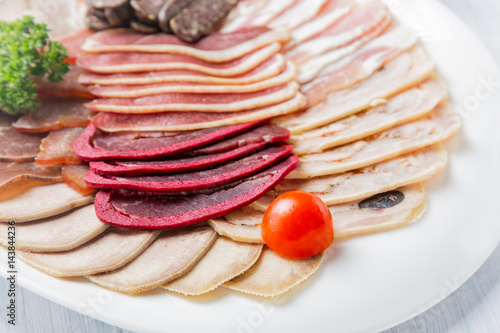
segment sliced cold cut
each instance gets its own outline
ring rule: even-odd
[[[2,143],[0,146],[0,161],[11,161],[18,162],[33,161],[39,152],[41,142],[45,134],[39,134],[23,133],[18,131],[14,128],[9,126],[7,127],[0,127],[0,142]]]
[[[53,183],[57,183],[62,181],[61,170],[61,166],[41,166],[37,165],[33,162],[4,162],[0,161],[0,191],[18,182],[29,180],[33,180],[43,182],[48,184]]]
[[[261,233],[261,226],[259,225],[252,226],[246,225],[238,225],[232,224],[228,222],[223,218],[219,218],[217,219],[210,219],[208,222],[209,224],[219,235],[227,237],[233,240],[238,242],[260,244],[266,244],[262,238]],[[258,212],[262,217],[264,213]]]
[[[65,183],[69,185],[73,189],[79,193],[83,195],[87,195],[97,191],[95,189],[86,185],[84,179],[85,175],[90,169],[88,165],[84,164],[67,164],[62,166],[62,177]]]
[[[65,128],[50,132],[48,136],[43,139],[40,146],[40,151],[35,159],[35,160],[38,165],[69,164],[79,164],[81,161],[76,155],[73,148],[75,142],[80,135],[84,132],[85,128],[81,127],[76,127],[72,128]]]

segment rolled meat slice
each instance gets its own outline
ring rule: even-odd
[[[135,193],[114,192],[102,190],[96,195],[96,213],[103,222],[120,227],[143,229],[167,229],[183,227],[204,221],[211,218],[217,218],[248,204],[257,199],[283,179],[298,163],[298,158],[293,155],[285,161],[241,182],[237,185],[208,195],[196,195],[188,197],[146,196]]]

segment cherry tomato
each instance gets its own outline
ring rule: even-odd
[[[302,191],[290,191],[281,195],[273,201],[266,211],[262,223],[262,238],[271,249],[284,256],[292,258],[303,258],[312,256],[322,252],[328,248],[333,242],[334,236],[331,213],[328,208],[321,199],[310,193]]]

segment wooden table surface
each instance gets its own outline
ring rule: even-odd
[[[440,303],[418,316],[404,323],[386,331],[383,333],[422,332],[500,332],[500,245],[482,267],[462,286],[450,296]],[[104,332],[108,333],[127,332],[76,312],[59,305],[18,286],[17,311],[17,326],[13,329],[11,325],[6,325],[5,315],[0,316],[0,332],[19,332],[40,333],[61,332],[82,333],[86,332],[99,333]],[[496,59],[500,59],[500,0],[440,0],[466,22],[469,27],[479,36]],[[0,292],[1,308],[5,306],[7,284],[5,279],[0,279]]]

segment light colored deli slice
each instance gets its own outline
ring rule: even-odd
[[[59,183],[56,184],[28,187],[19,192],[14,196],[7,195],[7,198],[0,198],[0,222],[16,221],[16,223],[27,222],[60,214],[70,210],[76,207],[82,206],[94,202],[94,196],[84,196],[75,191],[65,183]]]
[[[389,191],[404,186],[427,180],[445,167],[447,160],[447,154],[442,145],[437,144],[397,158],[357,170],[329,176],[318,177],[309,179],[291,179],[282,181],[273,191],[269,192],[265,196],[251,204],[252,208],[262,211],[266,210],[268,206],[276,197],[285,192],[293,190],[302,190],[313,193],[322,199],[328,206],[366,198],[382,192]]]
[[[40,145],[42,140],[45,135],[43,134],[39,134],[23,133],[18,131],[14,128],[9,126],[0,127],[0,142],[3,142],[0,146],[0,161],[7,161],[22,162],[31,161],[36,157],[40,150]]]
[[[305,132],[301,134],[292,136],[289,140],[294,146],[293,152],[298,155],[302,155],[321,152],[329,148],[335,147],[361,139],[382,131],[423,116],[431,111],[446,97],[447,91],[445,86],[439,81],[432,79],[418,86],[403,92],[385,101],[384,104],[360,113],[351,116],[315,130]]]
[[[168,93],[137,98],[105,98],[97,99],[85,105],[93,111],[98,111],[131,114],[140,114],[173,111],[214,112],[231,112],[244,111],[275,104],[288,100],[294,97],[297,93],[299,86],[295,81],[255,92],[234,94],[228,93],[207,94],[187,93]]]
[[[210,112],[168,112],[156,114],[121,114],[106,112],[101,112],[93,119],[93,123],[100,129],[107,132],[128,131],[182,131],[195,130],[248,123],[300,111],[306,104],[306,99],[301,93],[297,93],[294,97],[284,102],[247,111],[218,113]]]
[[[314,154],[301,156],[299,166],[288,175],[287,179],[302,179],[335,174],[361,168],[370,165],[404,154],[408,153],[444,140],[457,133],[460,128],[460,119],[449,105],[439,105],[433,112],[422,118],[406,124],[401,125],[356,142]]]
[[[82,162],[80,160],[76,155],[73,148],[75,142],[80,135],[85,131],[85,127],[76,127],[72,128],[65,128],[50,132],[48,136],[43,139],[40,148],[40,152],[35,159],[36,164],[40,165],[69,164],[78,164]]]
[[[67,251],[75,248],[89,241],[106,230],[109,226],[103,223],[96,217],[93,205],[87,205],[57,216],[21,224],[16,226],[16,249],[19,250],[33,252],[54,252]],[[0,223],[0,241],[2,245],[7,246],[8,240],[8,224],[4,223]]]
[[[246,206],[238,210],[225,215],[223,219],[232,224],[236,225],[253,226],[262,224],[262,214],[249,206]]]
[[[141,34],[128,29],[118,29],[106,30],[95,34],[86,40],[82,46],[82,50],[92,53],[125,52],[163,53],[184,55],[214,63],[226,62],[243,56],[251,52],[273,43],[286,43],[290,38],[289,33],[283,29],[276,29],[272,30],[264,27],[253,27],[255,28],[245,29],[232,33],[213,33],[195,43],[187,43],[175,36],[162,33],[147,35]]]
[[[187,295],[200,295],[213,290],[223,283],[241,274],[251,267],[258,259],[261,253],[263,245],[236,242],[226,237],[218,237],[214,244],[202,259],[187,274],[162,286],[165,289]]]
[[[252,226],[246,225],[236,225],[228,222],[223,218],[219,218],[217,219],[212,219],[208,221],[209,225],[221,236],[225,236],[235,241],[239,242],[248,243],[263,244],[265,243],[261,235],[261,226],[259,225]],[[262,217],[263,213],[262,212],[258,212]]]
[[[170,231],[164,231],[160,235],[142,254],[125,266],[110,272],[96,275],[86,276],[90,281],[103,287],[108,289],[126,293],[136,293],[153,289],[173,280],[187,273],[202,259],[212,246],[218,237],[216,233],[207,225],[195,228]]]
[[[115,270],[131,261],[144,251],[158,236],[159,232],[155,231],[140,231],[136,230],[108,228],[108,229],[88,242],[72,250],[63,252],[39,253],[18,251],[18,255],[22,260],[31,266],[47,274],[57,277],[82,276]]]
[[[237,59],[222,63],[214,63],[208,62],[184,55],[174,54],[146,54],[137,52],[127,53],[117,53],[89,54],[78,59],[77,63],[82,69],[96,73],[104,74],[127,73],[154,71],[181,70],[187,70],[202,73],[208,75],[222,77],[230,77],[245,74],[263,63],[277,53],[281,48],[281,44],[277,43],[273,43]]]
[[[266,246],[264,246],[261,256],[253,266],[243,274],[223,284],[224,287],[234,290],[255,295],[267,297],[276,296],[285,292],[296,286],[311,276],[319,267],[324,257],[324,252],[309,258],[297,260],[285,258],[276,253]]]
[[[283,72],[278,75],[265,80],[249,84],[237,85],[233,84],[227,85],[209,85],[184,82],[175,82],[146,85],[137,85],[91,86],[89,89],[94,96],[108,98],[131,98],[170,93],[197,93],[201,94],[210,93],[243,93],[259,91],[287,83],[295,79],[296,73],[296,67],[289,61],[287,66]]]
[[[310,108],[303,112],[286,116],[276,120],[276,123],[291,130],[292,134],[299,134],[309,130],[323,126],[366,109],[372,107],[385,103],[386,98],[391,97],[425,80],[432,72],[434,68],[434,63],[425,52],[422,48],[417,46],[417,47],[408,52],[404,53],[389,63],[380,70],[354,87],[329,94],[324,101]]]
[[[53,183],[57,183],[62,181],[61,170],[61,166],[41,166],[37,165],[33,162],[0,162],[0,191],[2,191],[16,183],[29,180],[33,180],[43,182],[48,184]]]
[[[194,71],[184,70],[155,71],[134,73],[99,74],[87,72],[80,75],[78,79],[80,83],[89,85],[94,84],[103,86],[114,85],[139,85],[182,82],[188,82],[200,84],[209,84],[234,85],[249,84],[265,80],[281,73],[286,65],[285,57],[281,54],[276,54],[250,71],[241,75],[228,78],[212,76]]]

